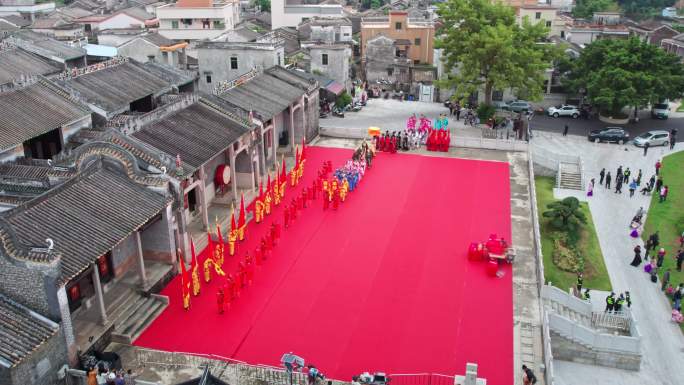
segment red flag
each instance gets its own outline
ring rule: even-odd
[[[195,249],[194,242],[191,238],[191,253],[192,257],[191,264],[191,269],[193,292],[195,296],[199,295],[200,291],[200,284],[198,268],[198,264]]]
[[[282,166],[280,178],[281,183],[282,183],[287,180],[286,164],[284,160],[284,156],[283,154],[282,161]]]
[[[246,222],[244,200],[244,192],[241,197],[240,211],[238,221],[238,228],[242,228],[245,224]]]
[[[272,190],[272,184],[270,175],[270,171],[269,170],[267,181],[267,186],[266,191],[269,192]]]
[[[235,217],[234,206],[231,211],[231,231],[236,231],[237,229],[237,225]]]
[[[295,169],[299,166],[300,158],[299,146],[296,146],[295,153],[295,164],[294,169]]]
[[[183,305],[185,309],[189,309],[190,305],[190,285],[191,281],[186,271],[184,259],[179,249],[179,257],[180,255],[179,261],[181,269],[181,283],[182,291]]]
[[[301,160],[305,160],[306,159],[305,152],[306,142],[305,144],[305,139],[303,136],[302,141],[302,145],[301,154],[300,156]]]

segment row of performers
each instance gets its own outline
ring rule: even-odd
[[[274,180],[272,184],[270,172],[269,172],[265,191],[261,182],[259,185],[259,196],[256,198],[254,206],[254,216],[256,224],[262,222],[265,215],[270,215],[272,205],[276,206],[280,204],[285,194],[285,189],[288,179],[286,172],[284,157],[281,163],[281,170],[280,175],[276,172]],[[304,172],[304,167],[306,159],[305,150],[305,144],[304,141],[300,152],[298,147],[295,151],[295,165],[290,172],[289,177],[290,185],[293,187],[297,185],[302,177]]]
[[[387,130],[384,134],[375,136],[374,141],[375,148],[379,151],[395,153],[399,150],[406,151],[410,150],[410,140],[408,135],[405,131],[402,136],[401,132],[394,131],[390,134]]]
[[[426,142],[426,147],[428,151],[437,151],[448,152],[451,139],[451,135],[449,130],[431,130],[428,134]]]

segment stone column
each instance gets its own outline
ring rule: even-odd
[[[266,144],[264,138],[263,129],[260,125],[259,129],[261,134],[259,134],[261,143],[258,147],[258,155],[259,159],[260,175],[266,174],[268,170],[268,167],[266,163]]]
[[[274,123],[270,126],[272,141],[272,145],[273,161],[276,174],[279,171],[277,165],[278,167],[277,145],[278,147],[277,141],[276,128]]]
[[[204,228],[204,230],[207,230],[209,226],[208,209],[208,205],[205,190],[206,190],[205,181],[205,176],[204,165],[202,165],[199,170],[198,174],[200,183],[198,187],[200,195],[200,202],[202,209],[202,217]]]
[[[177,259],[176,254],[176,248],[184,248],[183,243],[180,237],[180,231],[179,233],[178,241],[182,244],[176,245],[176,233],[174,232],[173,225],[174,219],[172,205],[170,202],[162,212],[162,221],[167,225],[168,239],[169,244],[170,260],[171,264],[175,265]],[[179,210],[179,214],[182,215],[183,209],[182,206]]]
[[[239,200],[237,188],[236,171],[235,166],[236,168],[236,156],[235,151],[232,145],[229,148],[229,159],[231,178],[231,183],[233,198],[237,206],[238,198]]]
[[[142,246],[141,235],[139,230],[135,232],[135,236],[137,249],[137,262],[141,285],[144,288],[147,282],[147,279],[145,269],[144,259]]]
[[[96,300],[101,319],[100,320],[102,325],[107,324],[107,316],[104,302],[102,285],[101,284],[98,267],[96,263],[92,264],[92,276],[93,284],[95,288],[96,296]]]
[[[289,123],[290,135],[291,155],[294,156],[295,154],[295,140],[294,129],[295,131],[294,124],[294,110],[295,110],[291,104],[289,108],[290,118],[290,125]]]
[[[305,104],[303,101],[304,99],[302,98],[301,108],[302,114],[302,134],[301,138],[306,138],[307,130],[306,131],[307,123],[307,109],[305,108]]]
[[[69,363],[73,366],[77,365],[78,361],[77,353],[78,349],[76,345],[68,299],[65,286],[61,286],[57,292],[57,297],[62,327],[66,344]]]

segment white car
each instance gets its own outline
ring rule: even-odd
[[[579,117],[580,113],[577,106],[567,105],[563,105],[559,106],[551,107],[548,110],[548,115],[556,118],[562,116],[569,116],[575,119]]]

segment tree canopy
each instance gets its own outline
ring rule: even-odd
[[[635,37],[628,39],[599,39],[585,47],[580,57],[572,62],[564,84],[576,91],[584,90],[591,101],[605,111],[612,113],[618,113],[626,106],[640,107],[666,99],[675,99],[681,97],[684,86],[684,66],[678,56],[666,52],[659,47],[641,41]]]
[[[572,13],[575,18],[583,18],[587,19],[592,18],[594,12],[611,11],[615,11],[619,10],[618,4],[613,0],[576,0],[576,4],[572,11]]]
[[[269,0],[256,0],[256,2],[259,6],[260,10],[263,12],[270,12],[271,8],[271,1]]]
[[[548,210],[542,213],[543,217],[550,218],[550,223],[559,230],[576,233],[582,225],[586,223],[587,221],[585,216],[580,209],[580,204],[578,199],[574,197],[568,197],[560,201],[556,201],[547,205]]]
[[[484,91],[485,103],[490,104],[493,90],[512,88],[534,100],[540,97],[544,80],[544,72],[550,65],[553,50],[550,44],[538,44],[546,38],[547,28],[540,23],[532,24],[525,19],[521,25],[517,23],[513,8],[506,5],[488,0],[447,0],[439,5],[438,12],[445,27],[438,32],[435,46],[442,49],[446,77],[439,82],[441,87],[454,89],[459,97],[464,97],[476,91]]]
[[[663,8],[669,7],[675,4],[675,0],[618,0],[618,3],[626,15],[638,19],[643,19],[658,16],[660,16]]]

